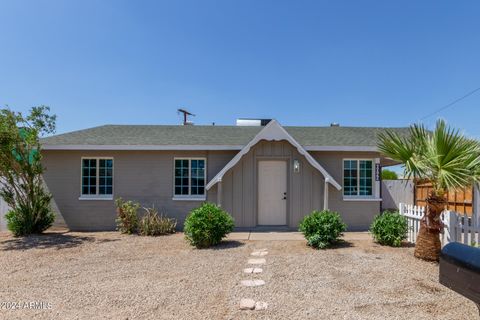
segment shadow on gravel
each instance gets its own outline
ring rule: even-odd
[[[415,244],[414,243],[406,242],[402,242],[402,243],[401,247],[406,248],[411,248],[415,247]]]
[[[107,243],[119,241],[121,239],[95,239],[95,242],[98,243],[102,244],[103,243]]]
[[[354,247],[355,245],[351,242],[343,240],[341,240],[329,247],[329,249],[347,248]]]
[[[245,245],[245,244],[239,241],[235,240],[225,240],[218,244],[218,245],[211,248],[211,249],[215,250],[219,250],[230,249],[240,247]]]
[[[96,240],[92,237],[82,236],[77,236],[65,234],[43,234],[39,235],[34,235],[23,237],[14,238],[0,242],[1,250],[7,251],[12,250],[44,249],[52,248],[57,250],[62,249],[75,247],[85,242],[92,242]]]

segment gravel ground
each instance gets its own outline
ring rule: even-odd
[[[121,235],[113,232],[97,233],[72,233],[68,232],[16,239],[4,234],[0,235],[0,265],[3,275],[0,291],[0,302],[25,302],[36,301],[52,303],[50,310],[33,310],[29,309],[5,310],[4,304],[0,310],[0,319],[250,319],[474,319],[478,317],[478,311],[472,302],[438,284],[438,265],[415,260],[412,248],[388,248],[379,246],[368,240],[351,240],[334,249],[317,251],[307,247],[304,241],[227,241],[216,249],[200,250],[190,248],[181,234],[156,238]],[[266,248],[268,252],[262,274],[246,275],[242,271],[255,248]],[[241,298],[250,298],[268,303],[268,309],[261,311],[242,311],[237,308]],[[246,279],[264,279],[266,284],[260,287],[242,287],[239,282]]]

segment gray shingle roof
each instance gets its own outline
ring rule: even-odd
[[[67,133],[44,138],[41,140],[44,146],[78,145],[82,146],[95,145],[134,145],[161,146],[184,145],[227,145],[242,146],[247,144],[263,127],[231,126],[202,126],[198,125],[192,126],[152,125],[106,125]],[[283,127],[303,146],[376,146],[378,133],[385,130],[385,128],[371,127],[312,127],[287,126]],[[406,134],[409,128],[388,128]]]

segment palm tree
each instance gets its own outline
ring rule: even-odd
[[[429,131],[422,125],[411,125],[408,136],[403,136],[397,132],[389,130],[379,135],[378,149],[386,156],[403,164],[405,176],[418,180],[429,180],[432,184],[432,190],[428,195],[426,201],[426,213],[422,219],[414,254],[418,258],[434,261],[438,261],[441,248],[439,233],[443,230],[443,226],[440,215],[445,209],[447,202],[445,193],[461,188],[468,187],[480,180],[480,146],[477,141],[467,138],[457,130],[447,126],[444,120],[438,120],[433,132]]]

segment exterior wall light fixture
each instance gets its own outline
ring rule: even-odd
[[[293,169],[294,173],[299,173],[300,171],[300,164],[299,160],[295,159],[293,162]]]

